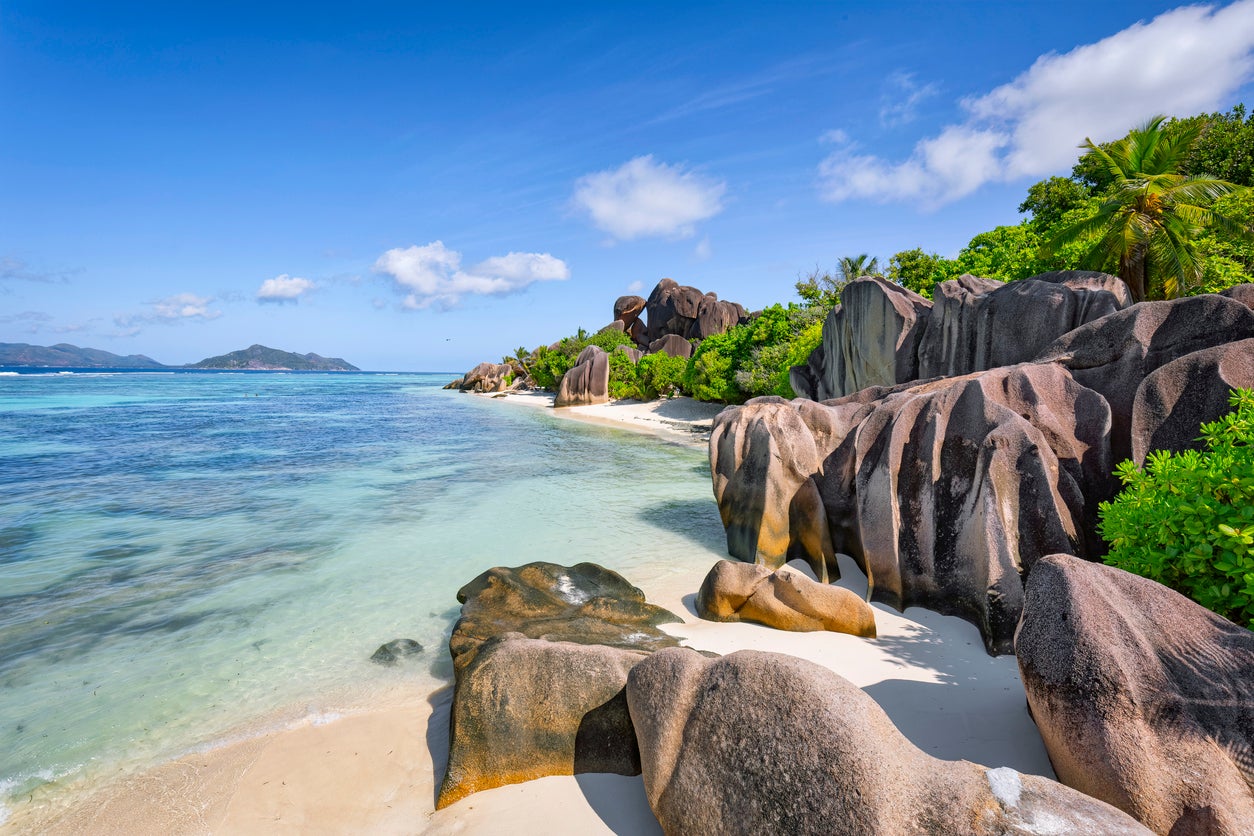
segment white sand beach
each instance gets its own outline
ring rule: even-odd
[[[646,803],[642,779],[611,775],[551,777],[474,794],[443,810],[434,810],[435,790],[447,759],[449,687],[433,693],[394,693],[381,705],[328,722],[306,721],[280,731],[175,760],[80,797],[59,811],[36,818],[19,807],[4,832],[133,834],[204,833],[395,833],[636,834],[661,832]],[[630,578],[652,601],[683,617],[683,623],[664,627],[690,647],[726,654],[742,648],[771,651],[807,658],[848,678],[876,700],[906,737],[929,754],[1053,777],[1044,747],[1028,712],[1014,656],[988,657],[976,628],[965,621],[916,608],[900,613],[875,604],[879,638],[866,639],[835,633],[789,633],[751,624],[720,624],[697,619],[693,602],[705,572],[697,570],[660,579]],[[691,441],[718,411],[710,405],[678,399],[651,404],[623,403],[556,411],[570,416]],[[850,558],[841,557],[842,585],[864,595],[867,583]],[[509,403],[545,407],[552,397],[524,394],[501,399]]]

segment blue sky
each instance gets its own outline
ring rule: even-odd
[[[0,342],[75,343],[182,364],[256,343],[343,357],[367,369],[454,371],[609,321],[616,296],[647,291],[665,275],[754,308],[792,298],[797,274],[863,251],[881,257],[917,246],[951,256],[977,232],[1021,219],[1016,209],[1031,182],[1069,169],[1085,136],[1108,140],[1155,113],[1186,115],[1254,99],[1254,0],[1200,7],[1151,2],[448,4],[25,3],[0,1]]]

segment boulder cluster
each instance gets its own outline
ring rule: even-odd
[[[709,336],[723,333],[731,327],[748,321],[750,316],[740,304],[718,300],[717,295],[664,278],[655,287],[647,299],[636,295],[621,296],[613,304],[613,320],[601,332],[613,330],[629,335],[636,348],[620,345],[616,350],[628,354],[634,362],[647,354],[664,353],[674,357],[690,358],[694,351],[694,345]],[[595,346],[587,346],[560,382],[555,403],[558,407],[608,402],[609,362],[606,352]],[[479,393],[514,391],[535,388],[523,364],[516,363],[480,363],[462,377],[447,384],[444,388]]]
[[[1116,494],[1115,463],[1157,449],[1177,450],[1196,445],[1200,424],[1225,413],[1231,386],[1254,386],[1254,312],[1233,293],[1130,305],[1122,282],[1104,274],[1063,271],[1007,284],[967,277],[939,285],[935,304],[878,277],[851,282],[825,324],[823,343],[804,367],[794,367],[794,386],[820,400],[759,398],[717,416],[710,442],[713,485],[732,556],[775,569],[794,557],[808,560],[821,579],[835,570],[835,553],[851,554],[867,573],[873,599],[896,607],[921,606],[968,619],[979,628],[990,654],[1010,653],[1024,602],[1024,583],[1038,559],[1057,552],[1098,559],[1105,549],[1096,532],[1098,505]]]

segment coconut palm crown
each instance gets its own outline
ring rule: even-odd
[[[1206,175],[1190,176],[1178,172],[1203,127],[1202,122],[1166,127],[1166,116],[1156,116],[1118,141],[1103,148],[1088,138],[1082,146],[1097,158],[1114,179],[1095,215],[1059,230],[1042,248],[1043,256],[1052,257],[1064,244],[1090,240],[1094,242],[1079,266],[1086,269],[1115,271],[1128,284],[1134,303],[1150,298],[1175,298],[1200,281],[1202,268],[1195,241],[1207,227],[1237,238],[1254,238],[1254,229],[1212,210],[1214,201],[1244,188]]]

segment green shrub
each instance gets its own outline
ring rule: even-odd
[[[1238,389],[1230,399],[1235,411],[1201,428],[1206,450],[1177,453],[1157,451],[1148,456],[1143,470],[1126,460],[1116,470],[1125,488],[1112,502],[1100,504],[1100,531],[1111,547],[1105,562],[1167,585],[1242,626],[1254,627],[1254,391]]]
[[[733,327],[723,334],[709,337],[700,344],[686,370],[683,383],[686,390],[699,400],[734,403],[762,395],[778,395],[790,398],[795,396],[789,383],[789,367],[804,363],[809,354],[821,341],[821,331],[828,309],[823,306],[790,304],[786,307],[777,304],[767,308],[748,323]]]
[[[650,400],[660,397],[671,397],[684,393],[683,380],[688,364],[687,358],[673,357],[663,352],[642,357],[637,366],[642,388],[641,399]]]
[[[637,364],[624,352],[610,353],[609,360],[610,374],[608,392],[610,397],[615,400],[627,398],[642,400],[646,399],[643,395],[642,386]]]
[[[630,337],[625,333],[613,330],[590,335],[581,327],[575,335],[564,338],[553,346],[539,348],[531,356],[531,374],[537,386],[555,391],[559,386],[561,379],[574,364],[580,353],[589,345],[596,345],[611,354],[618,345],[634,346]]]

